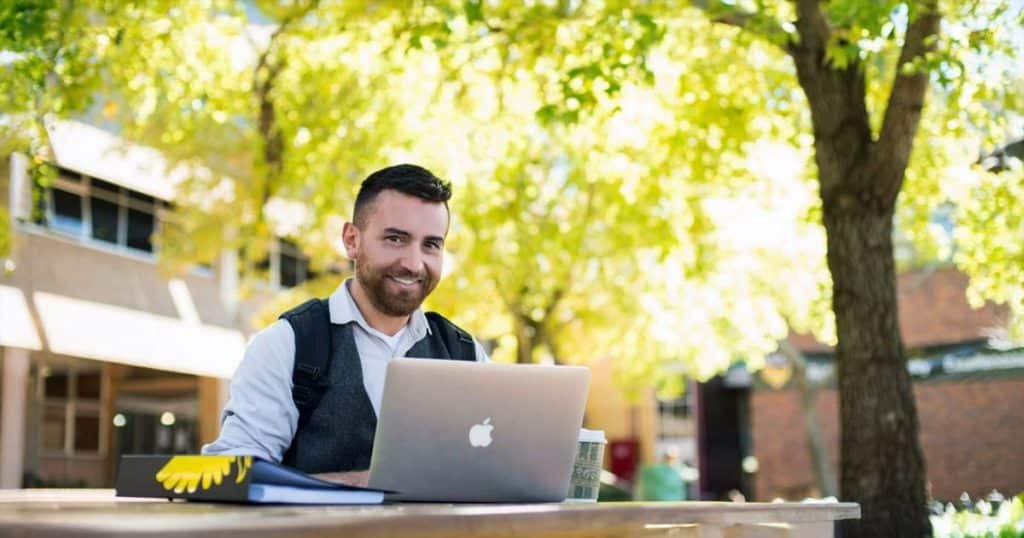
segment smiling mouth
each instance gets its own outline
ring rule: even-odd
[[[389,276],[388,278],[404,287],[410,287],[421,283],[421,279],[415,278],[404,278],[393,276]]]

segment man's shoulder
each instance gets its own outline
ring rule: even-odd
[[[294,334],[290,325],[285,320],[278,320],[253,335],[246,348],[245,354],[234,375],[232,383],[263,383],[266,379],[284,377],[289,376],[294,363]]]
[[[444,345],[452,355],[452,357],[464,360],[488,361],[487,354],[471,334],[453,323],[441,314],[434,312],[425,312],[429,324],[436,337],[444,341]]]
[[[457,325],[440,313],[433,311],[426,311],[424,312],[429,324],[433,327],[439,327],[445,329],[450,330],[460,336],[463,336],[472,339],[473,338],[471,334]]]
[[[303,316],[321,314],[329,316],[329,310],[328,301],[324,299],[312,298],[280,314],[279,319],[286,320],[291,320]]]
[[[329,352],[329,345],[323,342],[329,342],[331,320],[330,307],[327,299],[313,298],[285,312],[279,316],[278,323],[288,326],[290,333],[295,341],[293,348],[298,354],[321,353],[320,347],[326,345]]]
[[[294,332],[292,326],[285,319],[278,319],[252,336],[249,346],[251,348],[256,347],[265,349],[269,348],[278,351],[288,351],[281,348],[291,348],[294,344]]]

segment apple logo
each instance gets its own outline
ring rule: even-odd
[[[488,447],[492,442],[491,433],[494,427],[494,426],[490,424],[490,416],[481,423],[483,424],[477,424],[472,427],[469,432],[469,440],[472,447]]]

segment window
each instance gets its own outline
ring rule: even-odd
[[[44,404],[43,412],[42,442],[44,451],[49,452],[63,452],[65,445],[65,429],[67,421],[65,409],[64,405]]]
[[[299,249],[297,245],[290,241],[283,239],[279,240],[280,273],[280,283],[281,287],[290,288],[296,286],[310,278],[308,271],[308,259]]]
[[[55,189],[52,193],[53,206],[52,227],[63,232],[79,236],[82,232],[84,224],[83,220],[82,201],[79,195],[65,191]]]
[[[283,289],[292,288],[310,280],[318,278],[321,273],[310,269],[310,258],[292,241],[282,238],[277,238],[269,245],[267,256],[257,261],[253,261],[251,266],[245,266],[239,265],[239,270],[246,274],[255,274],[259,279],[265,275],[269,286],[274,289]],[[330,263],[321,271],[333,275],[343,275],[354,271],[354,266],[350,263],[347,269],[336,263]],[[246,263],[246,249],[244,245],[240,251],[239,257],[240,263]]]
[[[90,197],[91,205],[92,229],[92,237],[105,242],[117,244],[119,235],[120,213],[117,203],[95,196]]]
[[[255,263],[255,269],[267,272],[271,286],[275,288],[292,288],[316,277],[317,273],[309,270],[309,259],[294,242],[279,237],[272,243],[268,253],[268,258]]]
[[[126,243],[128,247],[149,252],[153,251],[151,237],[155,231],[157,202],[153,197],[133,191],[128,191],[129,205],[127,212],[127,228]]]
[[[100,443],[99,439],[100,435],[100,420],[98,414],[94,414],[80,413],[74,417],[73,451],[77,453],[82,452],[99,452]]]
[[[47,399],[65,399],[69,398],[69,386],[68,375],[65,373],[55,373],[45,377],[44,384],[45,395]]]
[[[157,412],[148,409],[121,409],[118,413],[122,420],[116,427],[117,451],[121,454],[144,453],[177,454],[194,454],[199,452],[201,445],[198,438],[198,423],[195,417],[174,413],[174,422],[168,425],[164,419],[166,413]]]
[[[106,181],[61,170],[54,184],[44,192],[42,198],[45,205],[42,218],[38,223],[60,233],[85,241],[95,241],[140,252],[153,252],[152,235],[157,231],[159,210],[169,205],[143,193],[124,188]]]
[[[659,439],[675,439],[688,437],[695,434],[694,420],[692,416],[692,405],[691,401],[693,390],[689,390],[680,398],[669,400],[658,400],[659,432]]]
[[[41,441],[43,453],[49,455],[102,455],[105,450],[102,440],[105,432],[101,420],[102,377],[100,371],[79,371],[73,366],[54,367],[43,365],[38,370],[39,383],[37,393],[42,416]]]

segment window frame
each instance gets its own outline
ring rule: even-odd
[[[285,238],[276,238],[276,246],[275,257],[277,261],[277,283],[281,289],[291,289],[300,285],[309,280],[309,268],[310,258],[301,250],[297,244]],[[295,266],[294,270],[295,282],[293,285],[285,285],[283,266],[284,268],[285,257],[289,257]]]
[[[660,398],[656,400],[656,413],[658,426],[657,440],[665,441],[692,436],[696,433],[694,429],[696,425],[694,387],[687,387],[686,391],[679,397],[665,400]],[[690,425],[685,431],[672,426],[678,426],[677,422],[685,422]]]
[[[62,168],[58,168],[58,175],[51,185],[44,187],[45,201],[45,215],[41,226],[50,232],[60,236],[69,238],[77,242],[135,256],[140,256],[154,259],[159,254],[156,244],[150,239],[151,250],[139,249],[128,244],[129,209],[152,216],[152,225],[151,238],[160,232],[165,211],[170,205],[165,200],[94,177]],[[54,226],[54,221],[57,215],[54,199],[55,190],[79,196],[82,224],[78,233],[72,233]],[[117,241],[112,242],[94,237],[92,197],[117,205]],[[93,181],[102,181],[117,188],[116,194],[102,188],[94,187]],[[136,199],[145,196],[149,201]]]
[[[68,377],[67,393],[66,397],[48,398],[45,391],[45,383],[55,365],[40,362],[36,371],[36,383],[35,398],[40,414],[40,428],[45,425],[45,413],[47,408],[63,409],[63,446],[59,451],[46,446],[45,434],[41,429],[39,440],[39,452],[43,458],[104,458],[108,452],[108,430],[110,426],[103,418],[103,402],[107,399],[110,388],[102,371],[98,371],[99,379],[99,393],[97,399],[82,399],[78,397],[78,378],[81,373],[76,365],[61,365],[60,370]],[[75,447],[76,419],[81,416],[96,417],[98,424],[97,450],[80,450]]]
[[[267,258],[261,263],[257,263],[257,268],[265,262],[266,266],[266,286],[273,291],[281,291],[295,288],[316,277],[318,273],[310,269],[311,258],[303,252],[297,244],[287,238],[279,237],[274,237],[267,248]],[[286,286],[283,282],[283,256],[291,257],[296,262],[296,281],[294,285]]]

